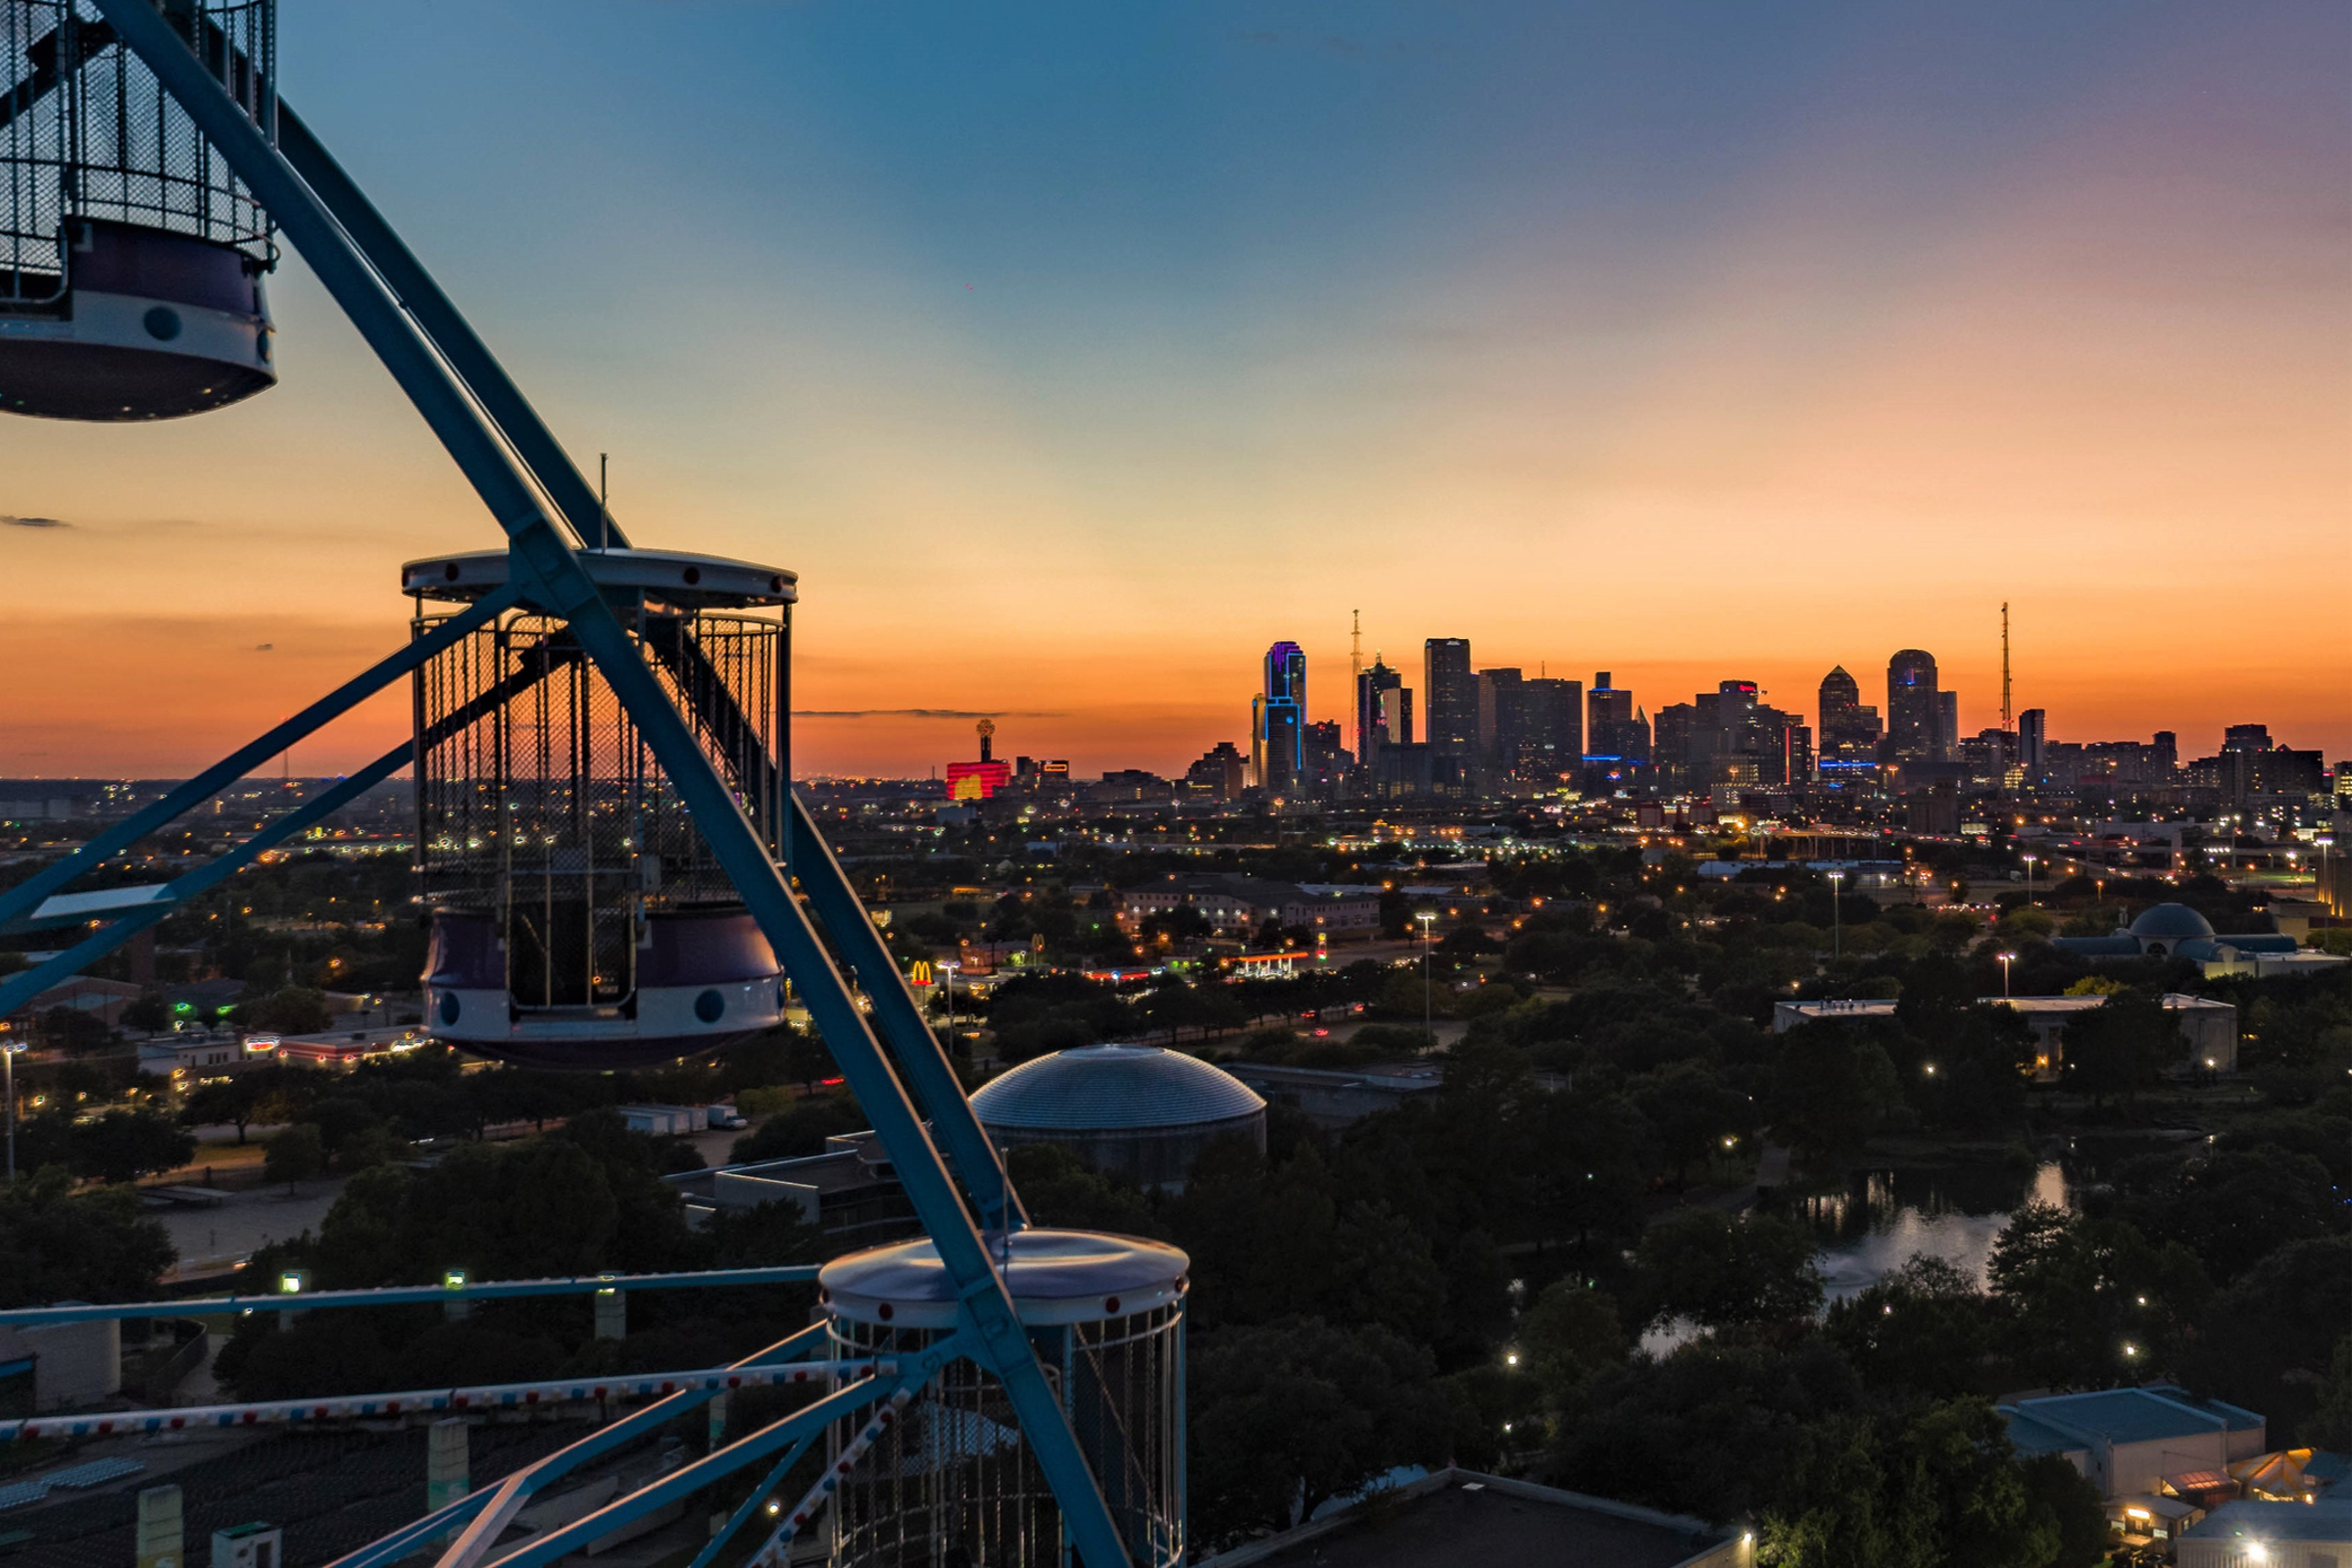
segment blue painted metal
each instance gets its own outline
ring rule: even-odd
[[[0,1327],[119,1319],[222,1314],[257,1309],[317,1309],[353,1306],[380,1306],[591,1294],[610,1289],[632,1292],[813,1282],[819,1271],[818,1265],[789,1265],[634,1275],[606,1275],[471,1283],[462,1287],[409,1286],[289,1294],[271,1293],[125,1303],[73,1303],[0,1310]]]
[[[215,795],[220,788],[242,777],[476,629],[518,602],[522,586],[511,583],[492,592],[328,695],[178,786],[162,798],[0,896],[0,929],[61,888]]]
[[[797,983],[958,1289],[962,1316],[975,1337],[974,1355],[1000,1379],[1063,1514],[1065,1528],[1089,1568],[1127,1568],[1128,1558],[1106,1504],[969,1212],[886,1054],[798,902],[738,808],[731,791],[541,508],[495,434],[394,304],[349,235],[145,0],[94,0],[102,13],[229,163],[395,377],[510,538],[516,578],[531,577],[534,601],[567,619],[692,813],[707,844]]]
[[[0,1016],[6,1016],[52,985],[122,946],[137,933],[159,923],[182,904],[220,883],[278,845],[296,836],[407,765],[414,743],[407,743],[270,822],[235,849],[164,886],[163,896],[47,960],[0,980]]]
[[[767,1454],[822,1432],[832,1421],[906,1389],[921,1389],[953,1355],[932,1357],[927,1351],[924,1364],[896,1378],[873,1377],[819,1400],[703,1458],[690,1463],[570,1524],[541,1535],[498,1559],[503,1568],[533,1568],[552,1562],[649,1512],[681,1499]],[[475,1558],[458,1559],[452,1554],[443,1557],[438,1568],[462,1568]]]
[[[689,1564],[687,1568],[707,1568],[756,1514],[761,1504],[781,1484],[821,1433],[812,1431],[802,1438],[784,1452]]]
[[[243,1429],[268,1424],[301,1425],[436,1414],[530,1410],[562,1404],[692,1395],[703,1400],[737,1388],[808,1385],[854,1371],[894,1370],[896,1362],[888,1361],[824,1361],[582,1377],[546,1381],[303,1397],[246,1403],[43,1415],[0,1421],[0,1442],[123,1436],[209,1429]]]
[[[608,1425],[515,1474],[534,1476],[529,1488],[537,1489],[605,1452],[695,1408],[709,1397],[698,1391],[684,1391]],[[502,1494],[502,1489],[475,1494],[411,1523],[336,1561],[331,1568],[380,1568],[414,1553],[470,1520]],[[789,1362],[808,1356],[828,1346],[824,1326],[816,1324],[733,1364],[738,1367]]]

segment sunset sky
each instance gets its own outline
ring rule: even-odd
[[[1810,714],[1821,673],[1842,662],[1878,703],[1893,649],[1932,650],[1972,732],[1997,720],[2000,602],[2013,606],[2017,698],[2065,741],[2180,732],[2183,757],[2211,753],[2229,721],[2352,757],[2352,21],[2341,3],[1405,4],[451,3],[387,7],[285,3],[283,90],[426,261],[587,468],[612,452],[613,508],[640,543],[742,556],[798,569],[801,706],[807,771],[916,773],[971,753],[970,722],[904,710],[998,712],[1001,751],[1167,771],[1246,729],[1260,655],[1279,637],[1308,650],[1310,717],[1344,715],[1349,615],[1418,689],[1422,638],[1467,635],[1477,663],[1615,676],[1650,710],[1735,676]],[[299,261],[270,279],[282,385],[230,411],[134,429],[0,417],[0,776],[184,773],[401,642],[403,558],[497,542],[489,517]],[[392,698],[293,754],[298,772],[343,769],[399,739],[408,704]]]

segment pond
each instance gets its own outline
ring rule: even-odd
[[[1991,1251],[2012,1211],[2028,1200],[2069,1207],[2069,1181],[2060,1163],[2044,1162],[2031,1169],[1987,1164],[1930,1170],[1880,1170],[1858,1173],[1845,1190],[1810,1195],[1791,1204],[1791,1215],[1807,1222],[1820,1240],[1819,1261],[1829,1301],[1853,1297],[1920,1252],[1945,1260],[1981,1285],[1986,1282]]]
[[[1991,1249],[2014,1210],[2029,1200],[2070,1208],[2069,1176],[2058,1162],[2044,1162],[2032,1167],[1986,1163],[1936,1169],[1880,1169],[1856,1173],[1845,1188],[1793,1198],[1784,1212],[1813,1228],[1827,1302],[1851,1298],[1921,1252],[1943,1259],[1982,1285],[1987,1282]],[[1651,1328],[1641,1338],[1641,1348],[1661,1356],[1702,1332],[1697,1325],[1678,1317]]]

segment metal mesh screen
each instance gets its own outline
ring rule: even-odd
[[[1067,1559],[1058,1507],[1025,1442],[1001,1383],[966,1359],[951,1365],[845,1477],[832,1501],[832,1568],[933,1568],[953,1560],[1004,1568],[1061,1568]],[[1145,1312],[1064,1327],[1030,1329],[1031,1336],[1135,1564],[1166,1568],[1182,1560],[1184,1547],[1183,1399],[1183,1306],[1179,1302]],[[834,1319],[830,1329],[838,1358],[886,1355],[920,1349],[936,1335]],[[838,1424],[831,1450],[837,1455],[856,1434],[862,1416]]]
[[[637,728],[560,618],[512,612],[426,662],[414,678],[420,893],[429,903],[494,914],[506,938],[510,989],[520,1006],[574,1006],[615,1003],[633,991],[642,919],[655,910],[734,903],[736,894]],[[647,610],[632,619],[640,648],[726,778],[772,855],[776,850],[772,756],[782,636],[778,622],[732,615],[667,613]],[[412,629],[420,636],[435,622],[420,617]]]
[[[81,0],[0,0],[0,304],[44,302],[63,293],[66,261],[61,231],[68,217],[110,219],[237,246],[265,263],[274,259],[271,220],[186,114],[165,94],[148,69],[117,41],[111,25]],[[166,14],[267,135],[275,136],[275,0],[179,0]]]

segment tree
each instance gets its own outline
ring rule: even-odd
[[[1636,1251],[1637,1306],[1643,1324],[1682,1315],[1709,1327],[1777,1322],[1805,1317],[1818,1306],[1824,1287],[1813,1257],[1812,1238],[1801,1225],[1755,1214],[1738,1221],[1712,1208],[1683,1208],[1668,1213],[1646,1229]]]
[[[159,1032],[169,1027],[172,1020],[171,1005],[160,993],[148,991],[124,1005],[121,1016],[123,1026],[151,1033]]]
[[[187,1163],[196,1151],[195,1139],[170,1121],[151,1111],[110,1110],[93,1122],[75,1124],[72,1131],[72,1165],[75,1173],[111,1184],[130,1183],[143,1175],[174,1169]]]
[[[1629,1347],[1619,1322],[1616,1304],[1610,1297],[1574,1279],[1562,1279],[1545,1288],[1522,1320],[1516,1340],[1523,1365],[1554,1402],[1562,1400],[1597,1371],[1622,1362]]]
[[[0,1309],[73,1300],[143,1300],[156,1295],[161,1274],[172,1265],[175,1253],[164,1226],[140,1213],[136,1195],[124,1187],[75,1193],[73,1175],[60,1165],[50,1165],[0,1189]]]
[[[296,1183],[316,1177],[324,1170],[325,1158],[320,1129],[314,1124],[301,1123],[283,1128],[269,1139],[265,1146],[265,1178],[272,1182],[284,1181],[291,1193]]]
[[[1994,1246],[1988,1267],[2014,1378],[2054,1387],[2098,1387],[2119,1379],[2139,1380],[2167,1367],[2210,1291],[2196,1255],[2176,1242],[2157,1247],[2130,1223],[2072,1215],[2052,1205],[2028,1202],[2016,1210]]]
[[[2264,1412],[2276,1441],[2314,1443],[2316,1425],[2343,1437],[2340,1414],[2322,1421],[2322,1408],[2341,1410],[2344,1365],[2342,1350],[2346,1301],[2352,1301],[2352,1236],[2296,1241],[2277,1250],[2210,1302],[2201,1315],[2202,1331],[2182,1358],[2185,1379],[2193,1390]]]
[[[1202,1335],[1191,1351],[1195,1414],[1191,1426],[1195,1521],[1204,1542],[1223,1544],[1255,1528],[1287,1529],[1331,1498],[1357,1492],[1396,1465],[1443,1463],[1465,1427],[1466,1412],[1454,1391],[1437,1379],[1429,1352],[1377,1324],[1343,1328],[1312,1317]]]
[[[2348,1332],[2334,1347],[2327,1379],[2321,1384],[2319,1405],[2303,1435],[2314,1445],[2337,1451],[2352,1448],[2352,1332]]]
[[[1014,1147],[1005,1154],[1009,1176],[1034,1223],[1048,1227],[1095,1231],[1142,1237],[1158,1237],[1165,1233],[1140,1193],[1131,1185],[1118,1184],[1092,1170],[1066,1146],[1040,1143]]]
[[[1670,1063],[1629,1085],[1633,1100],[1655,1131],[1659,1145],[1674,1164],[1677,1191],[1685,1187],[1688,1168],[1694,1161],[1703,1163],[1723,1149],[1725,1138],[1745,1135],[1753,1124],[1753,1103],[1746,1095],[1731,1087],[1712,1063],[1688,1059]]]
[[[1988,1297],[1948,1261],[1921,1253],[1855,1296],[1830,1304],[1825,1329],[1827,1338],[1846,1353],[1871,1388],[1903,1390],[1937,1398],[1984,1392],[1987,1372],[1983,1364],[1993,1348],[1995,1307]]]
[[[2185,1048],[2178,1023],[2157,998],[2135,991],[2113,994],[2098,1007],[2078,1015],[2063,1031],[2064,1074],[2069,1086],[2091,1095],[2095,1110],[2109,1094],[2122,1096],[2128,1115],[2135,1108],[2136,1093],[2159,1082],[2163,1069],[2180,1058]]]
[[[313,988],[287,987],[252,1003],[240,1004],[237,1010],[238,1020],[253,1028],[285,1034],[305,1034],[321,1032],[333,1027],[333,1015],[327,1006],[323,993]]]
[[[1885,1047],[1868,1028],[1846,1021],[1831,1020],[1803,1024],[1780,1038],[1780,1057],[1775,1066],[1769,1102],[1775,1127],[1796,1148],[1816,1157],[1831,1157],[1858,1149],[1901,1102],[1894,1068]]]

